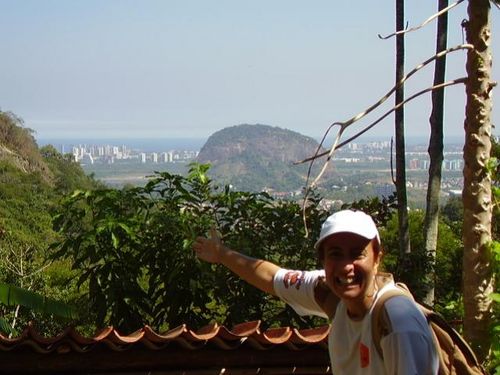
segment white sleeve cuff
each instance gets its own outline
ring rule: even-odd
[[[321,308],[316,301],[315,297],[314,290],[319,278],[324,276],[324,271],[320,270],[314,271],[297,271],[284,269],[280,269],[274,276],[274,290],[278,297],[288,304],[300,315],[313,315],[322,317],[328,319],[327,315]]]

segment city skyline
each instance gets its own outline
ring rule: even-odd
[[[260,123],[292,130],[319,139],[332,122],[348,120],[375,102],[393,86],[395,39],[381,40],[376,34],[390,34],[394,26],[394,1],[370,3],[322,0],[310,5],[297,0],[255,1],[246,3],[224,0],[208,3],[198,0],[96,1],[28,0],[22,1],[0,0],[2,8],[0,38],[6,57],[0,61],[0,110],[13,112],[24,120],[26,126],[34,130],[36,139],[79,138],[206,138],[218,130],[243,123]],[[408,34],[406,40],[406,72],[434,54],[435,20],[421,30]],[[452,86],[446,94],[445,137],[459,137],[463,134],[464,102],[464,86]],[[429,132],[430,94],[409,103],[406,110],[406,132],[408,137],[427,137]],[[436,11],[434,1],[406,0],[406,17],[409,27],[417,26]],[[450,11],[448,46],[453,47],[463,42],[461,23],[466,16],[466,1]],[[431,85],[433,65],[430,64],[409,81],[406,88],[406,97]],[[464,76],[465,51],[449,54],[447,76],[449,80]],[[389,117],[366,134],[373,137],[392,135],[393,117]],[[357,132],[391,108],[394,101],[392,97],[379,109],[353,128]],[[498,28],[499,10],[492,8],[493,41]],[[494,102],[492,124],[498,123],[499,111]],[[499,71],[498,64],[493,64],[493,79],[498,81]]]
[[[200,150],[205,144],[209,137],[205,138],[134,138],[108,137],[104,138],[103,137],[74,137],[62,138],[58,137],[52,138],[40,138],[36,139],[38,146],[53,145],[58,151],[70,149],[75,146],[100,145],[114,145],[125,146],[131,149],[140,149],[149,152],[158,152],[168,150]],[[345,149],[357,144],[367,144],[373,142],[391,143],[391,136],[370,136],[369,134],[361,136],[338,150]],[[406,138],[405,142],[407,147],[418,146],[426,148],[428,143],[428,138],[421,136],[411,136]],[[463,145],[463,136],[444,136],[444,147],[455,147]],[[320,142],[322,138],[318,137],[315,141]]]
[[[123,159],[133,159],[143,154],[148,155],[156,155],[152,158],[159,160],[160,156],[167,162],[187,160],[195,159],[198,155],[201,148],[196,145],[179,145],[167,147],[157,145],[151,146],[145,149],[140,146],[129,144],[107,142],[91,141],[87,143],[68,143],[52,144],[60,153],[64,154],[69,153],[73,154],[75,161],[79,161],[86,153],[95,158],[104,158],[113,157],[118,160]],[[365,141],[353,141],[344,147],[339,149],[333,159],[343,159],[342,155],[346,153],[356,153],[363,154],[365,150],[374,151],[395,152],[390,141],[370,140]],[[429,158],[428,150],[421,144],[412,144],[404,153],[410,157]],[[458,144],[449,144],[445,146],[443,154],[445,157],[450,156],[462,158],[463,151]]]
[[[108,144],[69,145],[66,151],[72,155],[74,160],[80,164],[84,170],[105,183],[115,186],[123,186],[123,184],[142,185],[157,171],[165,170],[175,173],[185,173],[190,163],[196,160],[199,153],[199,149],[183,150],[178,148],[170,150],[164,148],[146,152],[138,147],[130,148],[124,145]],[[372,185],[378,196],[389,188],[393,190],[394,186],[390,181],[390,160],[393,155],[390,141],[371,141],[366,143],[358,142],[353,142],[341,149],[331,158],[336,170],[336,176],[330,189],[347,191],[346,178],[352,182],[354,168],[357,171],[355,180],[365,185]],[[442,186],[444,192],[454,194],[462,188],[463,182],[462,172],[464,164],[461,147],[457,145],[449,145],[444,149],[442,168],[443,175]],[[421,145],[414,145],[406,149],[406,166],[408,174],[408,187],[423,190],[427,188],[427,173],[429,166],[429,156],[425,146]],[[277,194],[290,194],[294,196],[297,192],[296,187],[289,190],[271,190]]]

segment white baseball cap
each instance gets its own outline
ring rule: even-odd
[[[356,234],[367,239],[371,239],[376,238],[380,244],[380,237],[376,226],[372,218],[368,215],[361,211],[347,210],[341,210],[329,216],[322,225],[320,236],[314,246],[316,250],[318,249],[322,241],[329,236],[336,233],[346,232]]]

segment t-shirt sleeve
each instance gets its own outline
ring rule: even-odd
[[[388,374],[410,375],[411,374],[437,374],[439,365],[438,358],[432,335],[425,316],[411,300],[403,296],[398,296],[390,299],[385,302],[385,306],[392,328],[390,333],[381,339],[381,347],[383,351],[385,367]]]
[[[324,277],[324,271],[300,271],[281,269],[274,275],[274,290],[278,297],[288,304],[300,315],[316,315],[324,318],[328,318],[327,314],[323,311],[316,301],[314,290],[320,277]]]

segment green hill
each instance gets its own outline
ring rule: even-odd
[[[77,163],[73,162],[70,156],[61,155],[51,146],[46,146],[39,150],[31,129],[24,127],[22,120],[12,113],[0,111],[0,242],[1,250],[10,247],[23,247],[43,251],[54,236],[52,229],[50,213],[62,196],[77,188],[89,188],[95,185],[94,181],[88,177]]]
[[[0,112],[0,161],[5,162],[26,173],[40,173],[46,181],[51,181],[52,175],[47,165],[44,161],[41,155],[35,140],[32,134],[32,130],[24,127],[21,119],[10,112]]]
[[[313,155],[318,147],[318,142],[311,138],[290,130],[259,124],[254,125],[244,124],[226,128],[215,133],[210,137],[200,151],[198,161],[202,163],[208,163],[212,165],[210,172],[212,177],[222,183],[231,184],[236,190],[247,191],[261,191],[265,189],[270,189],[276,191],[293,191],[302,189],[305,184],[309,164],[295,165],[293,163]]]

